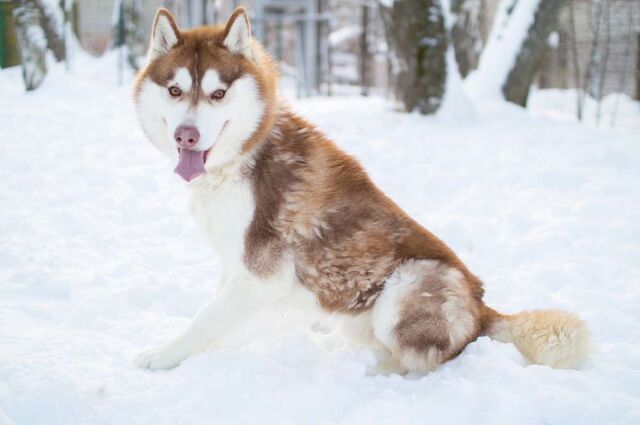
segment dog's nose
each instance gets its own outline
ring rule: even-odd
[[[174,138],[177,143],[181,146],[187,148],[193,147],[198,143],[200,135],[196,127],[187,125],[181,125],[177,127],[174,133]]]

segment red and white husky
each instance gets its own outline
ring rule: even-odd
[[[268,304],[311,302],[328,314],[340,316],[348,336],[386,355],[380,366],[380,371],[430,371],[458,354],[481,334],[515,345],[530,362],[565,368],[578,368],[588,354],[589,337],[585,323],[570,313],[549,310],[503,315],[484,305],[482,283],[449,248],[405,213],[374,185],[360,165],[310,124],[291,111],[279,97],[276,65],[252,36],[245,10],[237,9],[225,25],[179,31],[169,11],[160,10],[154,20],[147,67],[140,72],[135,87],[135,102],[140,123],[152,143],[177,161],[176,172],[188,182],[192,213],[223,262],[223,277],[217,296],[198,312],[187,330],[165,345],[142,353],[135,360],[139,366],[153,369],[170,368],[217,341],[254,312]]]

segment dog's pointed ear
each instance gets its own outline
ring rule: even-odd
[[[180,33],[173,17],[169,11],[161,7],[156,14],[152,27],[150,45],[148,55],[148,63],[164,55],[168,52],[177,44],[180,39]]]
[[[227,22],[224,34],[223,45],[231,52],[241,54],[248,58],[251,58],[251,50],[250,46],[251,42],[251,32],[249,20],[245,8],[239,7],[231,15]]]

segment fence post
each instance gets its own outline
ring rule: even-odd
[[[360,66],[361,88],[361,95],[366,96],[369,94],[369,80],[368,76],[369,58],[368,33],[369,29],[369,6],[366,2],[362,5],[361,24],[360,49]]]
[[[636,60],[636,88],[635,99],[639,101],[640,101],[640,32],[638,32],[637,35],[637,39]]]

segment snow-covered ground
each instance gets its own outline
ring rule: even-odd
[[[527,365],[512,346],[480,338],[454,360],[427,376],[368,376],[366,370],[374,362],[372,353],[344,346],[325,329],[307,330],[282,315],[253,323],[224,348],[193,357],[172,371],[154,372],[133,368],[131,360],[137,351],[161,343],[185,326],[193,312],[215,292],[218,265],[184,207],[184,187],[169,163],[146,142],[136,122],[130,98],[130,86],[118,87],[112,63],[104,60],[72,79],[57,69],[38,92],[23,94],[17,69],[0,72],[0,424],[437,424],[640,424],[640,107],[622,98],[615,129],[576,123],[572,117],[573,97],[567,92],[535,92],[529,112],[503,104],[475,104],[462,115],[431,117],[395,113],[381,98],[340,97],[295,101],[296,108],[362,161],[376,182],[408,212],[451,245],[486,284],[486,302],[504,312],[551,307],[576,311],[588,321],[598,347],[588,368],[577,372]]]

